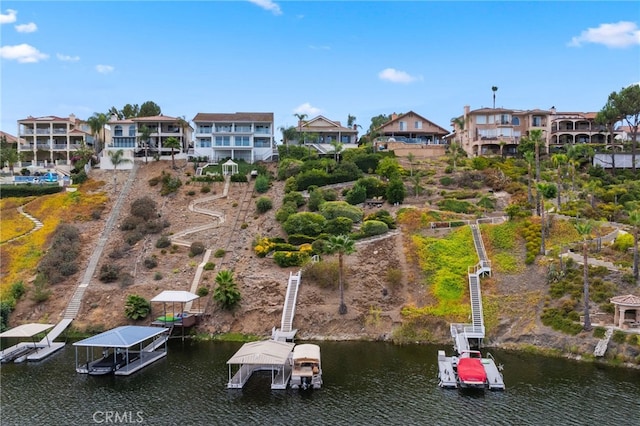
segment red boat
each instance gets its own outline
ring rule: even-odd
[[[457,380],[460,388],[467,388],[484,389],[487,382],[487,377],[485,369],[482,363],[482,357],[480,351],[463,351],[457,361]]]

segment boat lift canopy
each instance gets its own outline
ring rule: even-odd
[[[54,327],[54,324],[29,323],[21,325],[6,331],[0,334],[0,338],[31,338],[37,335]]]
[[[76,342],[72,344],[75,346],[100,347],[125,348],[129,348],[146,340],[152,338],[165,332],[164,328],[141,326],[122,326]]]

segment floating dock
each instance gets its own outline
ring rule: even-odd
[[[51,342],[57,335],[57,334],[50,339],[49,337],[53,332],[51,332],[38,342],[35,341],[35,337],[53,328],[55,329],[53,324],[47,324],[32,323],[21,325],[0,334],[0,338],[13,338],[22,339],[29,338],[33,340],[32,344],[24,341],[0,351],[0,362],[4,363],[13,362],[19,363],[26,361],[39,361],[49,356],[64,347],[66,343],[60,342]]]
[[[294,343],[270,340],[245,343],[227,363],[229,367],[229,380],[227,386],[228,389],[242,389],[255,371],[271,371],[271,389],[286,389],[289,383],[291,377],[292,367],[292,352],[295,345]],[[232,367],[236,365],[236,370]]]

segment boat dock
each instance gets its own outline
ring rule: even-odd
[[[487,385],[490,390],[504,390],[505,388],[503,377],[500,371],[500,368],[496,365],[494,360],[492,356],[488,353],[488,358],[482,358],[481,362],[484,368],[487,378]]]
[[[452,360],[452,358],[445,356],[445,351],[439,350],[438,352],[439,386],[445,388],[457,388],[457,383],[456,376]]]
[[[246,343],[242,346],[227,363],[229,367],[229,380],[227,386],[228,389],[242,389],[255,371],[271,371],[271,389],[286,389],[289,383],[291,377],[292,367],[292,352],[295,345],[294,343],[269,340]],[[233,364],[238,366],[234,374]]]
[[[65,342],[50,342],[62,332],[56,330],[57,326],[50,324],[31,323],[21,325],[0,334],[1,338],[13,338],[22,339],[29,338],[33,340],[32,344],[24,341],[0,351],[0,362],[4,363],[13,362],[19,363],[26,361],[39,361],[58,351],[65,346]],[[53,330],[38,342],[35,341],[35,337],[53,328]],[[54,330],[57,334],[54,337]]]

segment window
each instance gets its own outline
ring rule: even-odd
[[[210,148],[211,146],[211,139],[207,138],[201,138],[203,139],[198,139],[198,147],[203,148]]]
[[[500,124],[502,125],[506,125],[510,124],[511,118],[509,114],[501,114],[500,119]]]
[[[218,132],[231,132],[231,128],[232,128],[231,124],[216,124],[215,127],[215,131]]]
[[[118,125],[117,124],[114,128],[114,136],[123,136],[123,131],[122,126]]]
[[[515,126],[519,126],[520,125],[520,121],[518,117],[514,117],[512,118],[512,122],[511,124]]]
[[[407,129],[407,123],[403,121],[400,121],[399,124],[399,130],[402,131],[406,131]]]
[[[269,134],[270,132],[270,126],[268,125],[256,125],[255,128],[255,133],[265,134]]]
[[[420,121],[415,121],[414,126],[415,129],[422,129],[422,122]]]
[[[197,133],[211,133],[212,131],[211,125],[199,125],[197,129]]]
[[[242,146],[246,147],[250,146],[250,137],[248,136],[236,136],[234,142],[236,147],[237,146]]]
[[[251,125],[247,124],[236,124],[235,127],[235,132],[246,133],[250,133],[251,131]]]
[[[542,125],[542,117],[540,116],[533,116],[532,121],[532,125],[536,127],[541,127]]]
[[[215,139],[215,146],[219,147],[220,146],[230,146],[230,137],[228,136],[217,136]]]
[[[486,116],[482,115],[478,115],[477,117],[476,115],[476,124],[487,124],[487,121]]]
[[[136,126],[134,125],[130,125],[129,128],[128,135],[131,137],[135,137],[136,135]]]

